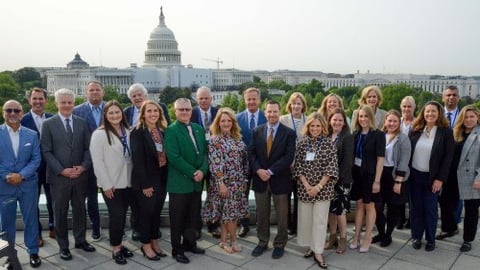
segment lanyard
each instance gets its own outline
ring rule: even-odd
[[[320,136],[315,139],[316,143],[313,145],[315,146],[313,150],[314,150],[318,149],[322,141],[322,136]],[[311,151],[312,149],[310,148],[312,148],[310,144],[310,140],[311,141],[310,139],[307,145],[307,153],[310,152],[314,152],[316,151]]]
[[[337,136],[333,142],[332,142],[334,146],[336,146],[339,140],[340,134],[341,133],[337,134]],[[330,135],[329,137],[331,140],[332,136],[332,135]]]
[[[127,136],[125,130],[125,129],[123,126],[121,129],[122,135],[121,139],[123,147],[123,156],[124,154],[124,157],[127,152],[129,157],[131,155],[127,140]]]
[[[368,135],[368,133],[364,135],[363,136],[361,132],[359,132],[358,141],[357,140],[356,151],[356,157],[357,157],[361,159],[363,158],[363,151],[362,142],[362,138],[365,138],[365,142]]]
[[[296,134],[297,132],[297,127],[296,127],[294,118],[292,113],[290,114],[291,116],[293,128],[295,132]],[[305,116],[303,113],[301,118],[303,123],[305,124]]]

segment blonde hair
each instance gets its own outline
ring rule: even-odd
[[[342,99],[339,95],[332,93],[330,94],[329,94],[324,98],[318,111],[320,113],[325,117],[327,117],[331,114],[328,110],[327,105],[328,99],[332,97],[337,99],[337,100],[339,104],[339,109],[340,107],[343,111],[344,109],[343,101]]]
[[[393,109],[387,112],[384,118],[384,126],[382,127],[382,131],[386,133],[388,133],[387,126],[387,121],[386,121],[388,116],[392,115],[398,118],[399,124],[399,125],[395,131],[394,132],[394,136],[390,137],[387,143],[389,142],[398,135],[401,131],[401,124],[400,126],[401,118],[401,114],[397,110]]]
[[[144,101],[141,107],[139,112],[137,125],[137,129],[140,129],[142,126],[146,125],[145,120],[144,118],[147,105],[154,105],[158,110],[160,114],[156,124],[156,126],[161,128],[164,131],[167,126],[167,122],[165,118],[164,113],[161,107],[156,101],[151,100],[148,100]]]
[[[319,121],[322,128],[322,135],[324,136],[328,136],[328,125],[324,116],[316,111],[308,116],[304,127],[301,133],[302,135],[311,137],[311,135],[309,131],[309,127],[312,123],[313,121],[317,120]]]
[[[223,136],[220,126],[221,115],[226,115],[231,119],[232,123],[232,127],[230,133],[231,137],[232,137],[236,140],[242,140],[241,131],[237,121],[236,116],[233,110],[227,107],[224,107],[219,109],[213,122],[210,128],[212,135],[217,136]]]
[[[373,109],[368,105],[361,105],[359,109],[357,111],[357,115],[355,123],[353,123],[353,130],[356,131],[361,131],[362,128],[359,123],[359,117],[360,111],[362,111],[366,113],[369,120],[369,126],[371,130],[373,130],[377,129],[376,127],[375,120],[375,116],[373,112]]]
[[[303,106],[302,111],[302,113],[305,113],[307,110],[307,105],[306,100],[303,94],[299,92],[295,92],[293,93],[292,93],[286,105],[287,111],[291,113],[292,111],[291,107],[293,102],[298,98],[301,100]]]
[[[480,112],[478,108],[473,105],[468,105],[464,107],[463,107],[459,114],[457,121],[453,129],[454,140],[457,142],[460,142],[464,140],[464,132],[465,128],[464,124],[464,120],[467,112],[471,111],[475,113],[479,119],[476,124],[479,124],[480,118]]]
[[[380,107],[383,101],[383,97],[381,93],[381,91],[379,87],[375,85],[364,87],[361,93],[361,97],[358,101],[359,106],[368,105],[366,100],[368,96],[368,94],[372,91],[374,91],[377,97],[377,101],[376,108]]]

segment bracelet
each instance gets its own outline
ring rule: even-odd
[[[319,192],[323,189],[323,185],[319,184],[318,184],[315,186]]]
[[[395,183],[397,184],[401,184],[404,182],[400,180],[395,180]]]

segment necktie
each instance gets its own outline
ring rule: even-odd
[[[453,126],[452,119],[451,120],[452,113],[448,112],[447,115],[447,120],[448,120],[451,127]]]
[[[97,128],[100,124],[101,114],[101,110],[99,106],[94,106],[92,111],[93,113],[94,118]]]
[[[193,132],[191,125],[187,125],[187,129],[194,145],[196,152],[199,153],[198,147],[196,141],[196,139]]]
[[[206,111],[204,114],[204,127],[206,132],[208,132],[209,128],[209,121],[208,114]]]
[[[251,114],[249,126],[250,129],[254,129],[255,127],[255,115],[253,114]]]
[[[267,155],[268,157],[273,143],[273,133],[274,129],[272,128],[270,128],[268,137],[267,138]]]
[[[68,139],[69,144],[72,145],[73,141],[73,131],[70,124],[70,119],[66,118],[68,119],[65,119],[66,123],[67,141]]]

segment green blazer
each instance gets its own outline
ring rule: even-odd
[[[168,162],[167,192],[172,193],[190,193],[194,191],[201,191],[203,187],[203,180],[199,182],[194,182],[193,175],[196,170],[201,170],[205,176],[208,168],[207,147],[203,128],[199,124],[191,123],[191,124],[199,151],[196,152],[195,147],[185,124],[175,121],[165,131],[165,149]]]

